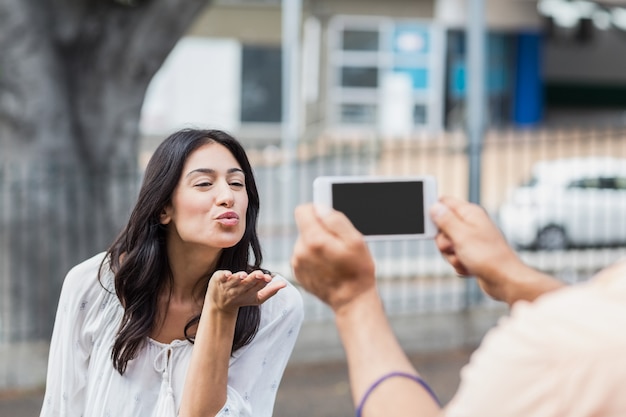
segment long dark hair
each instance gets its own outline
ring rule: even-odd
[[[166,251],[166,228],[160,224],[160,215],[169,203],[180,178],[186,160],[193,151],[208,143],[217,143],[223,145],[232,153],[244,172],[248,203],[245,232],[241,240],[233,247],[223,249],[215,268],[250,272],[261,267],[262,257],[260,244],[256,231],[260,202],[253,172],[246,154],[240,143],[226,132],[216,130],[185,129],[172,134],[161,143],[152,156],[146,168],[143,181],[136,204],[125,227],[108,250],[105,260],[110,260],[110,267],[113,272],[116,295],[124,307],[124,314],[113,347],[111,356],[114,366],[123,375],[129,361],[135,357],[156,324],[158,297],[172,279],[172,275]],[[259,306],[246,306],[239,309],[231,353],[249,343],[257,332],[260,319]],[[198,322],[200,316],[195,316],[185,327],[185,335],[192,343],[194,338],[188,335],[188,329]],[[253,265],[249,260],[250,248],[254,256]],[[201,285],[207,288],[210,276]]]

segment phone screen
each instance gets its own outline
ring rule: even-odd
[[[423,181],[399,181],[397,182],[380,182],[336,183],[332,184],[332,206],[346,215],[363,235],[394,235],[421,234],[425,232],[424,216]]]

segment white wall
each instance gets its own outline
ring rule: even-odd
[[[536,28],[540,26],[541,20],[538,14],[535,1],[529,0],[484,0],[486,25],[490,28],[495,29],[517,29]],[[447,26],[454,27],[464,27],[467,23],[467,6],[470,0],[435,0],[435,19],[439,22]]]
[[[232,131],[239,127],[240,111],[241,59],[241,45],[237,40],[187,37],[180,40],[151,82],[145,97],[140,124],[142,135],[162,135],[183,127],[216,128]]]

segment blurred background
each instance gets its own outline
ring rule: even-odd
[[[255,170],[261,198],[259,229],[266,267],[292,279],[289,259],[296,236],[293,208],[312,199],[312,181],[318,175],[435,175],[440,194],[467,198],[484,206],[525,261],[570,283],[583,281],[626,253],[626,1],[538,0],[185,0],[28,1],[0,0],[0,415],[38,415],[45,381],[48,345],[63,277],[73,265],[106,248],[126,221],[151,152],[168,134],[182,127],[220,128],[243,141]],[[508,309],[483,297],[472,280],[460,280],[442,260],[432,241],[371,242],[382,297],[401,343],[447,402],[458,384],[458,371],[485,334]],[[338,416],[352,413],[342,351],[329,310],[304,292],[306,319],[277,398],[276,416]]]

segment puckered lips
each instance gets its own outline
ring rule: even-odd
[[[239,222],[239,216],[236,212],[232,211],[228,211],[221,214],[216,218],[217,221],[222,224],[226,226],[234,226],[238,224]]]

